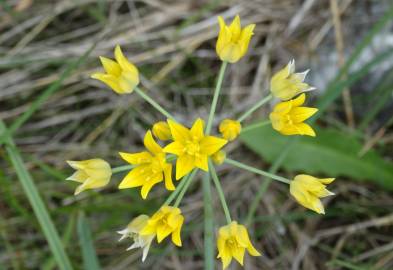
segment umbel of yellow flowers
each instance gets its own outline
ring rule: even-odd
[[[167,236],[171,235],[172,242],[177,246],[182,246],[182,243],[180,234],[184,219],[179,208],[175,207],[167,206],[162,206],[147,222],[147,223],[140,232],[141,236],[146,235],[156,234],[158,243],[161,243]]]
[[[288,100],[301,93],[306,91],[310,91],[315,89],[314,87],[310,87],[307,83],[304,83],[304,80],[309,70],[299,73],[295,73],[295,61],[293,60],[288,63],[286,67],[279,71],[273,76],[271,80],[270,87],[271,92],[274,96],[283,100]]]
[[[205,171],[208,171],[208,157],[220,150],[227,142],[227,140],[212,136],[206,136],[204,133],[204,122],[202,119],[198,118],[194,123],[191,129],[189,129],[178,123],[168,118],[168,122],[174,142],[171,143],[164,148],[164,152],[174,154],[178,156],[176,163],[176,179],[179,179],[187,174],[195,168],[199,168]]]
[[[142,186],[141,191],[141,196],[145,200],[149,192],[154,185],[165,180],[165,187],[169,190],[174,190],[175,188],[172,181],[172,164],[166,162],[166,156],[161,147],[154,139],[150,131],[148,131],[144,138],[144,145],[148,151],[145,151],[137,153],[119,153],[123,159],[136,167],[129,172],[122,181],[119,186],[119,189],[122,189]]]
[[[255,249],[250,240],[247,230],[245,226],[237,223],[236,221],[232,221],[231,223],[227,225],[220,228],[218,234],[217,242],[218,254],[217,258],[221,258],[222,262],[222,268],[225,269],[228,267],[234,257],[241,265],[243,265],[244,256],[246,249],[250,255],[255,256],[260,256],[261,254]]]
[[[127,226],[124,230],[118,231],[118,233],[122,235],[120,239],[118,240],[120,241],[126,238],[130,238],[135,242],[126,250],[129,250],[137,248],[142,248],[143,252],[142,258],[142,262],[145,261],[146,257],[147,257],[150,246],[155,236],[155,234],[142,235],[140,233],[143,228],[147,225],[149,218],[149,216],[145,215],[139,215],[139,216],[133,219]]]
[[[298,97],[292,100],[287,101],[279,103],[275,106],[273,112],[270,113],[270,118],[273,128],[279,132],[284,135],[304,135],[315,136],[315,133],[311,126],[303,122],[309,118],[316,113],[319,109],[308,107],[301,107],[305,101],[305,94],[303,93]]]
[[[316,212],[320,214],[325,214],[324,208],[319,198],[327,197],[335,194],[326,189],[326,185],[334,181],[334,178],[329,178],[319,179],[312,176],[308,175],[301,174],[296,176],[293,181],[290,182],[290,192],[293,197],[303,206]]]
[[[116,61],[103,57],[99,57],[104,68],[106,73],[96,73],[91,76],[93,78],[101,81],[107,85],[117,93],[120,94],[124,94],[131,93],[134,89],[139,83],[139,73],[137,68],[130,62],[127,59],[123,54],[119,45],[117,45],[114,52],[115,58]]]
[[[77,171],[65,180],[77,181],[82,184],[76,188],[75,192],[75,196],[76,195],[87,189],[93,189],[102,187],[108,184],[110,180],[112,173],[110,165],[106,161],[102,159],[88,159],[90,160],[78,161],[66,161],[72,168]]]
[[[238,14],[229,26],[226,25],[224,20],[220,15],[218,18],[220,29],[216,45],[216,52],[222,61],[233,63],[237,62],[241,58],[245,55],[248,49],[249,43],[252,36],[256,24],[251,24],[242,29],[241,26],[240,18]]]
[[[229,119],[225,119],[220,123],[219,128],[219,130],[223,137],[224,138],[229,141],[232,141],[236,139],[240,133],[241,131],[241,126],[240,122],[235,120]]]

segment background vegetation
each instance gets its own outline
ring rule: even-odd
[[[121,229],[138,213],[153,213],[169,194],[162,188],[155,188],[148,201],[143,201],[136,189],[116,190],[122,175],[115,175],[109,186],[100,192],[90,191],[74,197],[75,184],[63,180],[71,173],[64,161],[101,157],[116,165],[123,165],[116,152],[141,150],[141,139],[145,130],[162,117],[135,95],[119,96],[88,76],[99,68],[98,55],[111,57],[114,46],[119,43],[128,57],[140,68],[143,86],[166,108],[184,122],[191,122],[197,115],[206,118],[219,64],[214,48],[218,28],[216,17],[219,13],[228,19],[239,13],[244,23],[257,23],[256,30],[247,57],[229,68],[219,106],[218,119],[237,115],[268,93],[269,79],[274,72],[294,58],[299,69],[311,68],[309,83],[318,87],[308,104],[317,106],[321,113],[313,119],[320,135],[315,139],[281,137],[268,127],[247,131],[241,139],[227,147],[229,156],[247,163],[291,177],[299,172],[338,177],[331,188],[337,195],[326,199],[327,211],[326,216],[319,216],[304,209],[288,196],[287,187],[223,165],[218,169],[234,218],[247,222],[257,248],[263,252],[263,257],[246,259],[246,269],[393,269],[393,263],[393,146],[393,56],[393,8],[391,1],[311,0],[188,1],[180,0],[64,0],[60,1],[28,0],[0,0],[0,269],[82,269],[203,269],[203,203],[200,181],[195,181],[181,205],[187,221],[183,233],[184,248],[178,249],[169,244],[154,245],[145,264],[140,264],[140,252],[124,251],[130,243],[118,243],[116,231]],[[255,112],[249,123],[266,119],[270,107]],[[215,211],[216,226],[225,220],[221,211]],[[215,209],[221,208],[213,190]]]

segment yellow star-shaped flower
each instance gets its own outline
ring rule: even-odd
[[[206,136],[204,133],[204,122],[202,119],[198,118],[194,123],[191,129],[189,129],[178,123],[172,120],[168,119],[168,122],[174,142],[171,143],[164,148],[163,152],[174,154],[178,156],[176,164],[176,179],[180,179],[196,167],[208,172],[208,157],[211,156],[223,147],[227,142],[227,140],[212,136]]]
[[[175,188],[172,181],[172,164],[166,162],[166,156],[161,146],[157,144],[152,135],[149,129],[144,138],[144,144],[148,151],[145,151],[137,153],[120,153],[122,158],[131,164],[136,165],[136,167],[129,172],[122,181],[119,186],[119,189],[122,189],[142,186],[141,193],[142,198],[145,199],[153,186],[158,183],[163,181],[165,177],[165,187],[169,190],[174,190]]]

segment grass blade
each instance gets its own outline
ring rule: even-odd
[[[93,243],[90,228],[83,212],[81,212],[78,216],[77,230],[79,238],[80,245],[82,250],[83,262],[84,266],[83,269],[90,270],[99,270],[100,268],[98,260]]]
[[[40,224],[40,225],[49,244],[49,246],[57,262],[60,270],[69,270],[73,269],[70,261],[61,242],[59,235],[52,221],[30,174],[26,168],[24,163],[18,150],[10,137],[6,138],[6,144],[5,148],[9,156],[26,195]],[[0,119],[0,132],[4,134],[8,131],[5,125]]]

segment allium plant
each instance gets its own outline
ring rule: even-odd
[[[250,40],[253,34],[254,24],[241,28],[240,19],[237,15],[230,25],[226,25],[222,17],[217,17],[220,28],[216,45],[216,52],[222,62],[215,89],[207,122],[200,118],[195,119],[190,128],[180,123],[151,97],[139,88],[139,71],[124,55],[119,45],[114,50],[115,60],[100,57],[105,73],[92,74],[92,78],[102,81],[118,95],[135,93],[161,113],[168,120],[156,122],[146,133],[143,140],[146,150],[138,153],[119,153],[120,157],[129,164],[112,169],[108,163],[101,159],[93,159],[82,161],[67,161],[77,171],[67,179],[81,183],[76,189],[75,196],[84,190],[100,188],[108,184],[112,174],[129,171],[119,185],[118,189],[139,188],[142,198],[146,200],[151,189],[162,182],[166,189],[171,193],[161,207],[150,217],[146,214],[136,217],[120,232],[121,240],[129,238],[134,241],[128,249],[141,248],[143,252],[142,261],[146,258],[149,248],[155,238],[159,244],[169,236],[175,246],[182,247],[181,232],[183,224],[188,225],[182,213],[180,207],[182,199],[198,171],[202,171],[210,186],[210,176],[215,186],[227,221],[217,230],[217,258],[222,259],[222,268],[226,269],[234,258],[242,265],[246,251],[253,256],[261,256],[261,252],[254,247],[245,226],[232,219],[215,167],[225,163],[275,180],[287,185],[290,193],[299,204],[320,214],[324,214],[324,208],[320,198],[334,194],[325,188],[334,178],[321,179],[303,174],[297,175],[293,180],[258,169],[226,157],[223,147],[238,137],[242,130],[242,122],[256,110],[274,98],[279,100],[270,114],[270,121],[261,121],[261,123],[270,123],[277,132],[277,136],[286,135],[297,135],[316,136],[312,127],[303,122],[317,112],[316,108],[305,107],[306,92],[315,89],[304,82],[307,72],[295,73],[295,61],[291,60],[286,67],[276,73],[271,79],[269,96],[263,98],[236,119],[225,119],[218,126],[218,134],[212,135],[212,126],[224,76],[228,64],[233,64],[240,60],[247,52]],[[211,215],[205,215],[205,223],[212,224]],[[204,247],[212,251],[212,246]],[[211,189],[207,186],[204,193]]]

